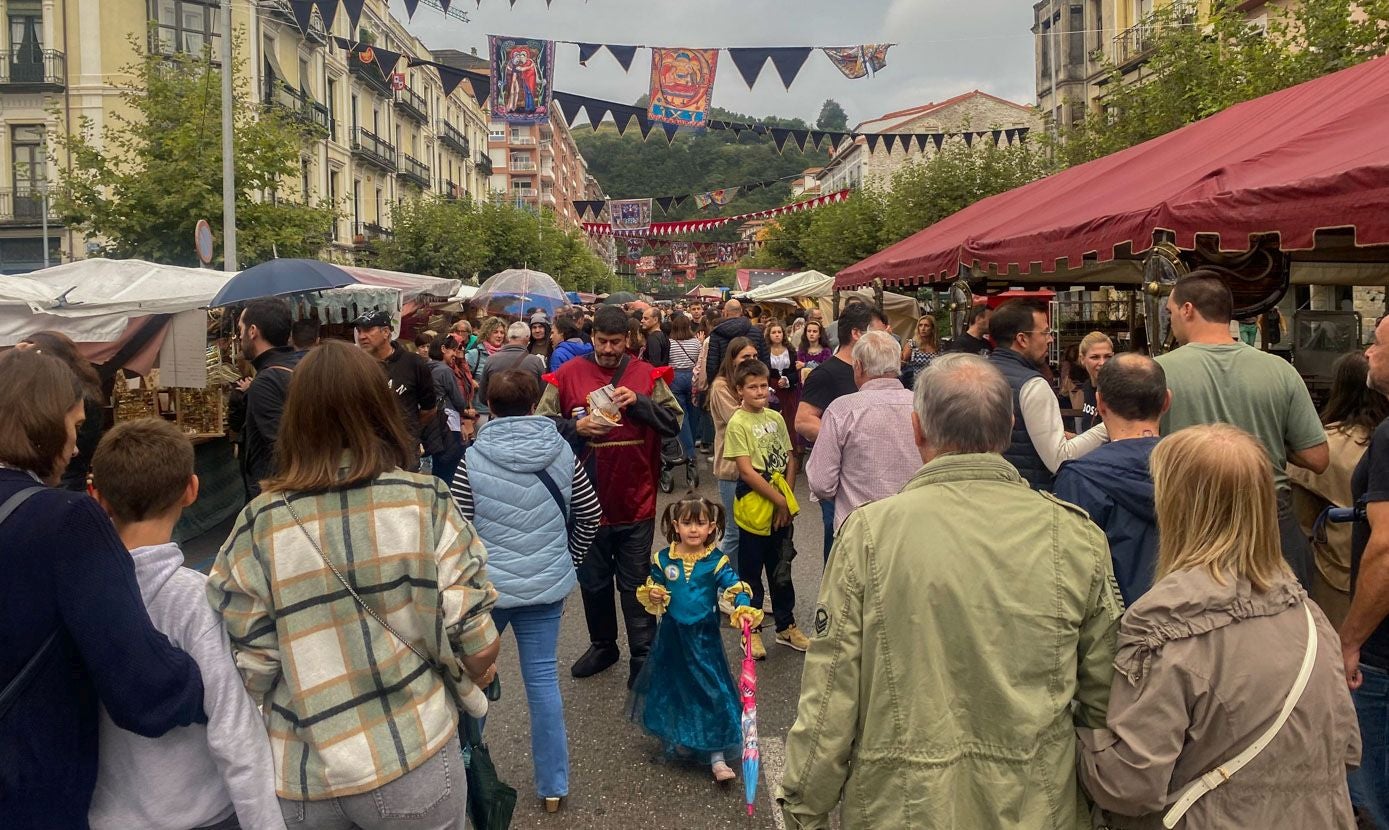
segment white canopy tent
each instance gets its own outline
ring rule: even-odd
[[[749,302],[810,306],[811,302],[820,308],[826,320],[833,318],[833,277],[813,270],[790,275],[770,284],[753,289],[740,295],[740,299]],[[919,306],[915,298],[884,291],[883,300],[892,330],[899,338],[912,337],[919,314]],[[841,300],[848,296],[857,296],[869,302],[874,302],[874,293],[870,288],[841,291]]]

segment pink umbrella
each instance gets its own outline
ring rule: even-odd
[[[760,753],[757,729],[756,698],[757,681],[754,661],[751,651],[751,624],[745,619],[743,623],[744,647],[745,652],[739,679],[739,688],[742,711],[741,722],[743,737],[743,773],[748,814],[753,815],[760,762]]]

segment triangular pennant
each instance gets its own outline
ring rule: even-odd
[[[930,136],[934,143],[937,151],[938,151],[942,148],[944,140],[944,135],[940,133],[935,133]]]
[[[616,126],[619,136],[623,136],[630,125],[631,120],[635,117],[635,113],[630,111],[621,111],[613,110]]]
[[[665,197],[656,197],[654,200],[655,204],[659,207],[664,215],[669,213],[673,202],[674,197],[667,196]]]
[[[638,112],[633,114],[637,121],[639,129],[644,140],[648,138],[652,128],[653,124],[647,116],[643,113]]]
[[[585,106],[591,126],[596,131],[609,111],[609,107],[607,103],[594,99],[586,99]]]
[[[770,56],[773,64],[783,82],[784,87],[788,89],[806,62],[811,51],[811,47],[794,47],[792,48],[782,48],[771,50]]]
[[[1018,140],[1020,143],[1025,141],[1030,132],[1030,128],[1023,127],[1017,129]]]
[[[822,131],[810,131],[809,137],[814,146],[818,151],[821,147],[822,143],[827,137],[827,134]]]
[[[342,0],[342,5],[347,13],[351,31],[354,38],[358,29],[358,25],[360,20],[365,2],[365,0]],[[322,6],[328,3],[320,3],[320,12],[322,12]]]
[[[775,50],[762,48],[730,48],[726,51],[750,89],[753,87],[759,75],[767,60]]]
[[[927,135],[923,134],[917,134],[914,136],[917,146],[918,153],[924,153],[928,139]]]
[[[678,208],[684,204],[690,196],[686,195],[679,195],[681,196],[672,197],[672,207]]]
[[[663,122],[661,125],[667,137],[668,143],[669,144],[673,143],[674,138],[679,129],[679,124],[665,123]]]
[[[485,108],[488,99],[491,91],[491,82],[490,77],[478,75],[469,75],[468,79],[472,90],[473,96],[479,106]]]
[[[375,62],[383,77],[389,79],[393,72],[401,57],[401,53],[385,49],[374,45],[371,49]]]
[[[1014,142],[1016,135],[1016,131],[1012,128],[1004,130],[1004,133],[1007,143],[1011,146]]]
[[[1000,142],[1002,135],[1002,130],[998,129],[994,129],[991,133],[993,141],[996,147]]]
[[[895,148],[898,138],[897,134],[886,134],[882,136],[887,153],[891,154]]]
[[[436,69],[439,75],[444,92],[446,98],[452,94],[457,88],[461,82],[469,77],[468,73],[449,67],[441,65],[436,65]]]
[[[622,46],[609,44],[605,46],[623,68],[625,72],[630,70],[638,46]]]
[[[801,152],[804,153],[809,136],[809,131],[803,130],[791,130],[791,136],[796,142]]]
[[[448,13],[451,2],[451,0],[438,0],[441,10],[446,14]]]
[[[306,34],[309,30],[312,13],[315,5],[313,0],[290,0],[290,6],[297,25],[301,32]]]
[[[313,0],[313,4],[318,10],[322,20],[326,31],[331,32],[336,16],[338,8],[338,4],[337,0]]]
[[[733,132],[736,138],[740,137],[745,125],[737,123],[729,123],[726,128]]]
[[[790,135],[790,129],[773,127],[770,130],[777,148],[778,152],[782,152],[785,144]]]
[[[755,182],[744,185],[742,189],[746,193],[766,186],[765,182]]]
[[[588,43],[578,43],[579,51],[579,64],[582,66],[587,66],[587,62],[602,48],[602,44]]]
[[[405,8],[407,12],[407,18],[411,20],[418,6],[419,0],[403,0]]]
[[[869,148],[870,154],[875,151],[881,138],[879,134],[870,133],[865,136]]]

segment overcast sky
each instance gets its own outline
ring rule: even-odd
[[[1026,105],[1035,103],[1031,4],[1022,0],[587,0],[554,0],[548,10],[543,0],[483,0],[480,9],[470,0],[454,1],[470,18],[468,24],[446,17],[436,8],[421,3],[409,28],[431,48],[476,49],[486,56],[486,35],[495,34],[604,43],[691,47],[837,45],[894,41],[885,70],[873,78],[847,80],[822,53],[813,53],[788,92],[769,61],[752,92],[725,53],[721,53],[713,101],[716,106],[753,116],[801,117],[812,123],[824,99],[833,97],[846,109],[851,125],[889,112],[979,89]],[[605,49],[581,68],[576,45],[559,44],[555,89],[629,104],[647,91],[651,53],[638,50],[629,75]],[[403,19],[405,14],[401,0],[392,0],[392,12]]]

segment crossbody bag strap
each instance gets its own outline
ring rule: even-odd
[[[567,530],[571,522],[570,510],[557,483],[547,470],[540,468],[535,474],[553,498],[565,521]]]
[[[37,673],[38,669],[55,645],[58,632],[56,628],[48,635],[39,648],[20,670],[0,692],[0,720],[4,717],[17,699]],[[34,486],[20,490],[0,505],[0,524],[4,523],[14,511],[31,497],[46,488],[41,486]]]
[[[362,608],[386,630],[395,637],[433,670],[444,673],[443,667],[417,648],[372,609],[360,596],[329,559],[303,523],[288,498],[287,494],[281,494],[282,501],[307,540],[333,574],[358,604]]]
[[[1313,616],[1304,599],[1303,606],[1308,628],[1308,643],[1298,675],[1275,721],[1248,747],[1238,755],[1201,776],[1188,787],[1163,818],[1163,826],[1170,829],[1175,827],[1189,809],[1206,794],[1222,785],[1263,751],[1285,724],[1303,694],[1313,668],[1318,647],[1318,637]]]

